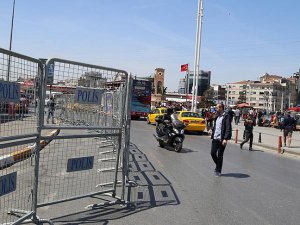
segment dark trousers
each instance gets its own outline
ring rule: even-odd
[[[216,172],[220,172],[220,174],[222,170],[223,158],[224,151],[226,146],[223,146],[220,140],[212,140],[211,153],[212,158],[216,165]]]
[[[206,121],[207,125],[207,130],[209,130],[213,128],[213,119],[208,120]]]
[[[249,148],[252,148],[253,138],[253,132],[245,131],[245,138],[243,142],[241,144],[242,146],[247,142],[250,140]]]
[[[240,120],[240,116],[235,116],[235,123],[237,126]]]

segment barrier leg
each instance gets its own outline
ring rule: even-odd
[[[235,143],[238,143],[238,129],[236,129],[236,132]]]
[[[278,139],[278,153],[281,153],[282,143],[282,136],[279,136]]]
[[[259,133],[258,143],[259,143],[263,142],[261,140],[261,133]]]

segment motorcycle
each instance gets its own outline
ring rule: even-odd
[[[172,123],[168,124],[163,121],[163,116],[160,116],[156,117],[156,135],[154,135],[154,136],[158,142],[160,147],[164,148],[165,146],[169,146],[173,147],[176,152],[180,152],[182,150],[183,142],[184,138],[185,140],[184,132],[185,124],[180,121],[173,115],[171,115],[171,122]]]

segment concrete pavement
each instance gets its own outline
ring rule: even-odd
[[[255,126],[253,132],[253,144],[255,148],[263,147],[278,151],[278,148],[279,136],[282,136],[282,149],[284,149],[286,153],[300,155],[300,133],[299,131],[295,131],[293,132],[291,145],[290,147],[284,147],[283,134],[283,132],[278,129],[270,127],[263,127]],[[243,140],[243,136],[244,128],[243,121],[242,121],[237,125],[235,125],[233,120],[232,127],[233,131],[232,136],[232,142],[234,142],[236,137],[236,130],[238,130],[238,144],[242,142]],[[244,145],[243,149],[248,149],[248,146],[249,142]],[[261,142],[259,142],[259,134],[261,134]]]

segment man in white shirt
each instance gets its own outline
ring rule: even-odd
[[[230,116],[226,113],[224,111],[224,105],[219,103],[216,107],[217,118],[216,116],[215,120],[214,125],[211,136],[212,142],[211,151],[211,155],[216,167],[214,171],[216,177],[220,177],[221,175],[222,168],[223,162],[223,156],[227,143],[227,141],[231,139],[232,133],[231,121]]]

